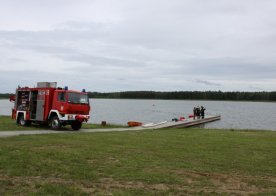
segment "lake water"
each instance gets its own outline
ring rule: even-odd
[[[206,114],[221,114],[221,120],[205,124],[203,127],[210,128],[228,128],[249,129],[253,129],[276,130],[276,103],[268,102],[242,102],[220,101],[197,101],[193,100],[189,101],[185,100],[140,100],[118,99],[90,99],[90,103],[92,107],[90,122],[97,123],[101,123],[101,121],[106,121],[109,123],[126,125],[127,121],[139,121],[145,123],[150,122],[171,121],[172,118],[178,118],[181,116],[187,117],[191,113],[194,106],[204,106],[206,109]],[[13,104],[8,101],[10,100],[0,100],[0,115],[10,115]]]

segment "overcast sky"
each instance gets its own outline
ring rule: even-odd
[[[39,81],[57,81],[59,86],[67,86],[71,89],[80,89],[85,88],[89,91],[107,92],[133,90],[177,91],[196,90],[249,91],[276,91],[276,0],[270,0],[47,0],[43,1],[35,0],[0,0],[0,93],[13,92],[18,85],[25,86],[33,86]]]

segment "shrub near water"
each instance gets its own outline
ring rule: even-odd
[[[130,132],[86,133],[28,136],[24,136],[1,139],[0,148],[0,194],[16,194],[25,193],[48,194],[97,194],[101,195],[112,194],[126,195],[187,194],[246,194],[250,193],[265,194],[276,194],[276,157],[275,153],[276,147],[276,132],[237,131],[189,129],[165,129],[150,131]]]

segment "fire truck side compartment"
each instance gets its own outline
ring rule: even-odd
[[[41,121],[45,120],[44,119],[44,114],[45,98],[45,90],[38,90],[37,102],[36,115],[36,120]]]

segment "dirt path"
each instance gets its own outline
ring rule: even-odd
[[[214,116],[210,115],[203,119],[195,119],[189,118],[191,119],[186,119],[183,121],[173,122],[169,122],[165,121],[160,123],[150,123],[147,125],[142,126],[138,127],[118,128],[98,129],[83,129],[79,131],[66,131],[60,130],[62,131],[46,130],[29,130],[23,131],[25,130],[17,131],[18,130],[12,131],[0,131],[0,138],[3,137],[9,137],[21,135],[27,135],[46,134],[50,134],[67,133],[88,132],[101,132],[122,131],[135,131],[139,130],[158,129],[162,128],[183,127],[188,127],[197,125],[214,121],[219,120],[220,120],[220,116]]]
[[[72,131],[68,130],[64,131],[63,130],[59,131],[49,130],[25,130],[5,131],[0,131],[0,138],[7,137],[17,136],[22,135],[34,135],[47,134],[51,134],[70,133],[80,133],[99,132],[103,132],[122,131],[135,131],[140,130],[153,129],[151,128],[138,127],[134,128],[117,128],[99,129],[82,129],[78,131]]]

